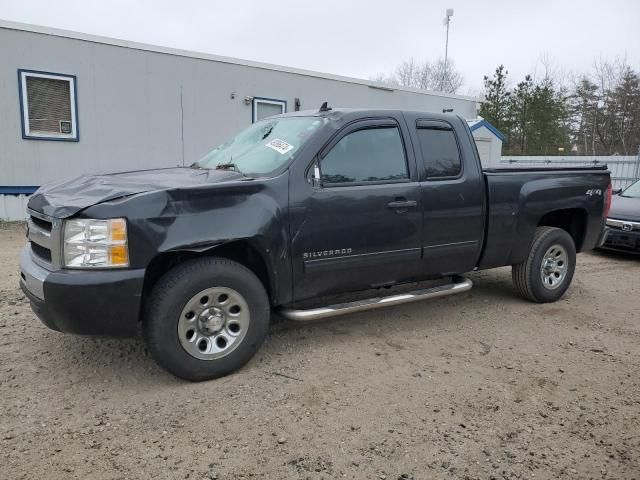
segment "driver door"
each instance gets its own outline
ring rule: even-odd
[[[298,225],[296,233],[292,232],[293,293],[296,300],[323,295],[390,285],[410,279],[420,271],[422,224],[421,195],[413,153],[404,145],[408,135],[402,117],[358,121],[347,126],[320,152],[316,161],[322,178],[318,186],[307,182],[308,188],[297,193],[301,198],[291,200],[299,206],[291,209],[292,225]]]

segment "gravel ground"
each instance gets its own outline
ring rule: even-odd
[[[519,299],[511,286],[509,268],[471,274],[476,286],[467,294],[359,314],[311,325],[277,322],[260,352],[244,369],[226,378],[198,384],[177,380],[154,365],[140,340],[96,339],[64,335],[48,330],[36,320],[18,286],[18,253],[25,240],[21,225],[0,226],[0,452],[0,478],[94,479],[367,478],[383,479],[480,478],[640,478],[640,259],[601,253],[580,255],[575,280],[566,297],[554,304],[536,305]]]

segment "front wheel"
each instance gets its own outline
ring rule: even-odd
[[[260,280],[249,270],[239,263],[223,258],[202,258],[185,262],[166,273],[158,282],[151,293],[143,324],[144,337],[152,357],[164,368],[178,377],[193,381],[202,381],[226,375],[240,368],[251,359],[265,339],[268,329],[270,310],[268,297]]]
[[[541,303],[553,302],[562,297],[570,285],[574,274],[576,262],[576,253],[574,241],[566,231],[553,227],[538,227],[535,231],[529,254],[526,260],[512,267],[512,276],[513,282],[520,294],[528,300]]]

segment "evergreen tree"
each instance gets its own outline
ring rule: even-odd
[[[617,108],[615,114],[615,126],[616,138],[613,142],[622,155],[633,155],[638,153],[638,145],[640,145],[640,80],[637,73],[633,71],[629,66],[623,72],[622,77],[613,94],[615,104]]]
[[[571,120],[571,134],[578,154],[601,155],[637,155],[640,142],[640,84],[638,73],[624,62],[609,63],[601,61],[596,64],[594,72],[591,76],[583,75],[574,87],[568,103]]]
[[[622,61],[611,63],[599,61],[592,75],[581,75],[569,92],[548,74],[538,81],[528,74],[511,92],[507,87],[507,71],[503,65],[498,66],[491,78],[484,76],[485,100],[480,109],[480,114],[508,137],[503,144],[503,155],[565,155],[571,152],[583,155],[637,155],[640,144],[640,74]]]
[[[554,84],[552,78],[546,77],[533,88],[529,110],[530,122],[527,132],[528,142],[527,153],[535,155],[556,155],[560,153],[568,152],[569,148],[568,110],[564,94]]]
[[[524,80],[518,84],[511,95],[511,99],[512,133],[512,140],[510,143],[510,153],[519,154],[525,154],[527,151],[527,140],[530,133],[529,131],[531,124],[531,107],[533,96],[534,83],[531,75],[526,75]]]
[[[479,114],[507,136],[506,145],[509,146],[511,141],[510,135],[511,127],[511,108],[510,93],[507,88],[507,80],[508,72],[503,65],[499,65],[496,69],[492,77],[484,76],[485,101],[482,103]]]
[[[574,87],[572,94],[568,97],[568,109],[571,121],[571,134],[573,143],[576,147],[578,153],[585,155],[595,155],[595,126],[597,122],[598,112],[598,86],[587,77],[583,76],[578,81]]]

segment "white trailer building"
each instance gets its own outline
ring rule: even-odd
[[[40,185],[52,180],[82,174],[191,164],[232,134],[258,119],[281,112],[317,108],[326,100],[333,106],[406,109],[439,112],[446,109],[467,118],[475,118],[479,99],[401,87],[391,87],[370,81],[139,43],[0,20],[0,219],[23,219],[27,196]]]

